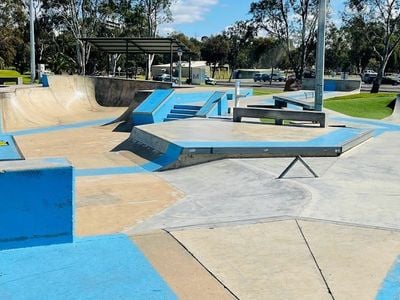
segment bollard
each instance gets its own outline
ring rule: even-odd
[[[235,84],[235,94],[234,92],[235,98],[234,107],[238,107],[239,106],[240,90],[240,81],[236,81]]]

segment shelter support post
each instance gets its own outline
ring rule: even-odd
[[[170,47],[170,79],[172,84],[173,80],[173,73],[172,75],[173,71],[173,45],[171,40]]]
[[[192,84],[192,74],[191,59],[191,54],[189,54],[189,84]]]
[[[126,40],[126,50],[125,55],[126,53],[125,65],[125,70],[127,80],[128,78],[128,40]]]

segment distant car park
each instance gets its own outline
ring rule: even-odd
[[[158,81],[167,82],[171,82],[171,76],[168,74],[161,74],[156,76],[155,77],[154,75],[153,80]],[[174,83],[178,83],[178,78],[174,77],[172,77],[172,82]]]
[[[257,81],[261,82],[262,80],[262,74],[260,73],[255,73],[253,77],[254,82],[259,82]]]
[[[205,84],[208,85],[216,85],[216,80],[208,76],[205,76]]]
[[[271,76],[273,81],[277,81],[281,82],[286,80],[286,77],[284,75],[277,73],[273,73],[269,75]]]

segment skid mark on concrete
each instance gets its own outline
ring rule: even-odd
[[[74,243],[69,244],[1,251],[0,256],[1,273],[0,280],[0,299],[6,299],[124,299],[128,298],[133,299],[177,299],[172,291],[147,260],[138,248],[125,235],[111,235],[77,239]]]
[[[76,215],[76,235],[89,235],[115,233],[134,226],[153,215],[161,211],[183,197],[183,193],[156,176],[149,174],[131,174],[127,175],[102,176],[98,177],[78,177],[76,180],[77,202]]]

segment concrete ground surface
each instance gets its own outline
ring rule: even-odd
[[[33,299],[75,299],[80,298],[111,299],[130,299],[125,295],[132,295],[134,299],[400,299],[400,266],[397,262],[400,252],[400,188],[397,181],[400,176],[400,129],[397,109],[388,122],[372,122],[331,114],[339,123],[346,122],[375,130],[374,137],[338,157],[312,157],[304,159],[319,176],[315,178],[298,162],[283,179],[276,179],[294,158],[227,159],[164,172],[120,172],[121,168],[144,165],[147,160],[127,150],[119,151],[114,149],[129,137],[130,132],[117,132],[116,125],[85,124],[75,127],[58,127],[53,118],[46,124],[52,127],[16,134],[16,142],[25,158],[52,157],[65,157],[76,166],[76,225],[77,242],[71,245],[21,249],[0,252],[0,299]],[[316,131],[333,131],[332,127],[324,129],[292,127],[291,132],[269,125],[267,133],[282,140],[308,139],[314,137]],[[242,135],[252,139],[263,138],[264,129],[248,129],[258,124],[244,123]],[[24,130],[36,127],[23,121],[21,126],[4,124],[6,129]],[[79,170],[114,168],[112,172],[99,175]],[[121,111],[106,111],[108,119],[117,116]],[[193,129],[192,139],[202,139],[201,133]],[[180,121],[166,125],[179,130]],[[91,114],[90,120],[101,120],[105,115],[95,117]],[[35,275],[35,269],[39,275],[37,280],[30,281]],[[29,266],[24,276],[23,263]],[[70,255],[64,264],[62,255]],[[49,281],[53,288],[45,291]],[[68,284],[75,287],[68,293]],[[63,283],[63,274],[69,279]]]

